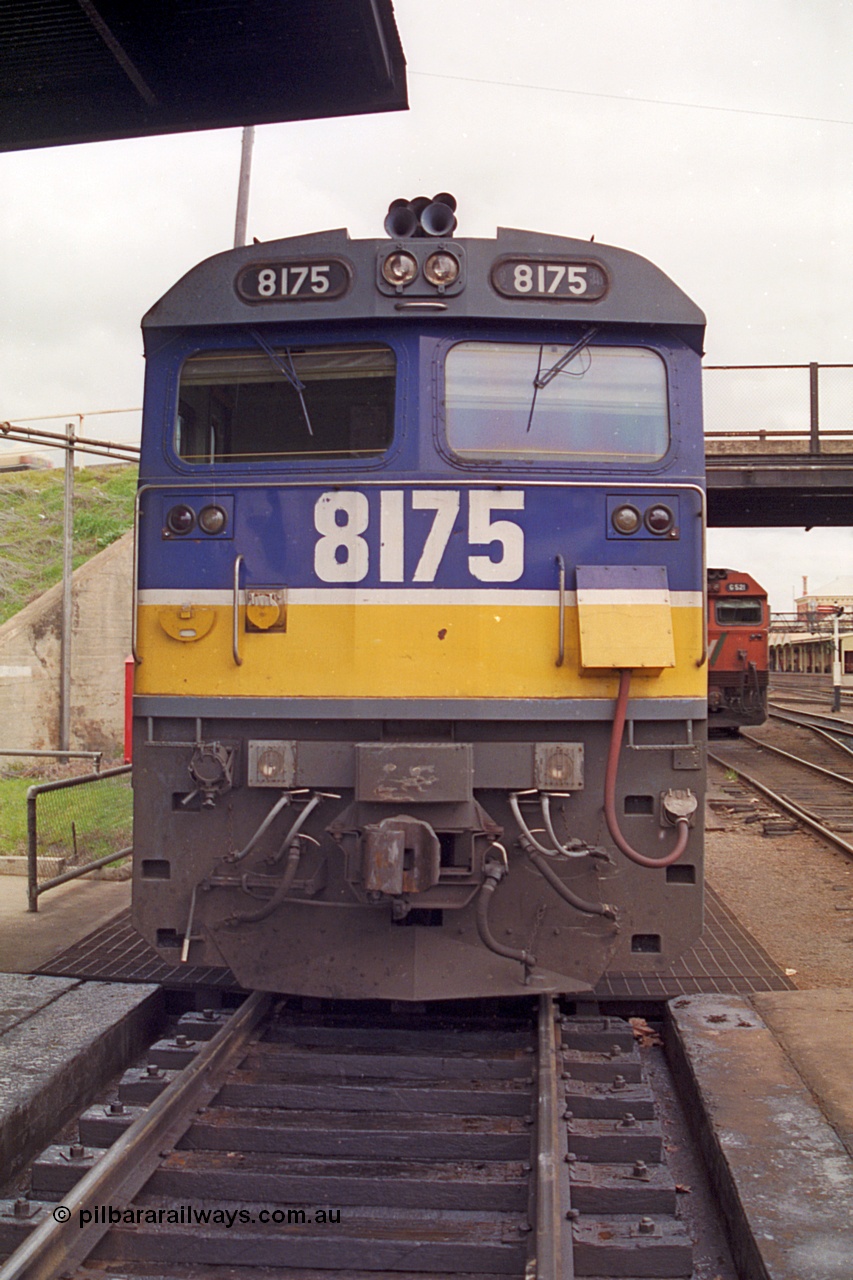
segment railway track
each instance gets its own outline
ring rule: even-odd
[[[831,707],[833,698],[833,682],[831,673],[794,673],[774,671],[770,673],[769,697],[773,700],[794,700],[798,702],[812,702]],[[841,699],[848,709],[853,701],[853,690],[841,689]]]
[[[778,703],[769,703],[769,718],[784,724],[797,725],[815,730],[837,745],[841,745],[844,750],[853,755],[853,722],[834,715],[805,711]]]
[[[790,814],[849,855],[853,855],[853,725],[829,716],[774,707],[770,714],[772,723],[755,732],[742,731],[739,739],[715,744],[710,756],[763,794],[777,807]]]
[[[14,1250],[0,1269],[0,1280],[45,1280],[119,1274],[155,1280],[229,1280],[271,1267],[277,1277],[418,1280],[509,1276],[555,1280],[570,1276],[692,1276],[692,1242],[676,1209],[676,1186],[664,1163],[664,1140],[631,1028],[620,1020],[563,1018],[551,997],[532,998],[479,1023],[428,1013],[356,1023],[350,1016],[324,1020],[270,1006],[269,998],[255,993],[233,1016],[185,1014],[174,1037],[151,1048],[149,1065],[125,1073],[114,1099],[88,1109],[79,1120],[79,1142],[50,1148],[33,1164],[30,1197],[0,1207],[0,1251]]]

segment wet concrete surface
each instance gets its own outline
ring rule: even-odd
[[[787,1045],[756,1010],[763,997],[744,998],[723,995],[683,997],[670,1003],[670,1044],[675,1073],[695,1120],[706,1164],[726,1217],[735,1260],[743,1275],[771,1280],[850,1280],[853,1270],[853,1160],[798,1069],[797,1059],[814,1029],[828,1025],[832,1001],[819,1006],[815,992],[776,993],[768,1016],[786,1029]],[[843,1080],[848,1053],[820,1077],[825,1097],[836,1099],[838,1115],[844,1115],[847,1086]],[[837,1056],[833,1037],[826,1036],[823,1048],[810,1053],[813,1077],[825,1055]],[[835,1005],[842,1009],[849,1030],[853,1000],[850,992],[835,993]],[[784,1012],[785,1002],[793,998],[796,1007]],[[832,1090],[835,1078],[845,1089]]]
[[[0,973],[0,1179],[6,1184],[67,1120],[89,1102],[99,1088],[150,1040],[161,1018],[162,991],[156,986],[86,983],[70,979]]]
[[[791,1059],[845,1146],[849,1155],[853,1158],[853,1065],[850,1058],[853,1045],[853,989],[827,989],[780,993],[762,993],[752,998],[752,1003]]]

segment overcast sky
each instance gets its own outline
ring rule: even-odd
[[[702,306],[708,317],[708,364],[853,362],[853,6],[836,0],[586,0],[395,1],[395,11],[408,63],[409,112],[261,127],[256,136],[248,235],[268,239],[346,225],[354,236],[379,236],[389,200],[448,189],[458,196],[459,235],[492,236],[498,224],[589,238],[635,250],[656,262]],[[0,420],[133,408],[141,403],[142,367],[139,321],[143,313],[190,265],[232,245],[241,133],[229,130],[0,155],[2,254],[0,333]],[[811,590],[853,569],[853,532],[846,530],[718,530],[709,534],[709,562],[747,569],[768,586],[775,609],[789,611],[807,573]],[[87,417],[83,432],[107,439],[134,439],[139,414]],[[792,396],[779,384],[751,409],[790,426]],[[713,392],[714,427],[729,425]],[[839,387],[838,414],[853,396],[853,370],[849,396]],[[802,387],[802,414],[808,414],[807,387]]]

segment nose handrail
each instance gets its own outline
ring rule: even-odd
[[[566,577],[565,562],[562,555],[558,554],[555,558],[558,569],[558,592],[559,600],[558,605],[559,611],[558,634],[558,655],[555,665],[559,667],[563,666],[565,655],[565,614],[566,596],[565,585]]]
[[[239,616],[240,569],[244,562],[243,554],[238,554],[235,558],[234,564],[233,579],[232,626],[232,649],[234,661],[237,666],[242,665],[243,659],[240,653]]]
[[[131,653],[135,664],[139,665],[141,661],[138,648],[139,571],[140,513],[140,504],[143,490],[139,489],[135,497],[134,506],[133,537],[133,567],[132,590],[131,641]]]

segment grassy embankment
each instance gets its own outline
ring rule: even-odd
[[[63,511],[64,491],[62,470],[0,474],[0,625],[61,579],[63,558]],[[84,468],[75,471],[73,540],[75,569],[132,528],[137,468],[120,465]],[[26,791],[31,784],[48,776],[44,761],[0,759],[0,854],[23,854],[26,850]],[[86,772],[87,764],[77,760],[74,772]],[[105,813],[105,827],[111,822]]]
[[[6,621],[32,600],[61,580],[63,556],[63,472],[54,470],[0,474],[0,624]],[[131,466],[104,466],[80,469],[75,472],[73,541],[75,569],[132,528],[137,469]]]

